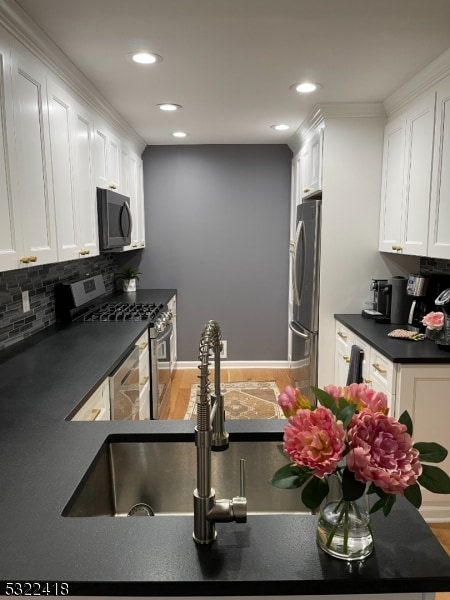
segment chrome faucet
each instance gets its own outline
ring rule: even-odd
[[[197,424],[195,428],[195,443],[197,450],[197,487],[193,492],[194,506],[194,527],[193,538],[197,544],[211,544],[217,537],[215,526],[215,522],[247,522],[247,502],[245,496],[244,481],[245,459],[240,460],[240,495],[231,499],[215,500],[215,491],[211,486],[211,451],[223,451],[229,447],[229,436],[225,429],[224,403],[220,388],[220,354],[222,347],[220,326],[214,321],[208,321],[205,326],[201,337],[199,350],[200,388],[197,400]],[[214,394],[210,394],[209,370],[211,350],[214,354]]]

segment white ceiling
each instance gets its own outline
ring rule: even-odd
[[[148,144],[267,143],[287,143],[315,103],[338,102],[374,102],[383,100],[450,46],[450,0],[16,0]],[[128,54],[142,49],[158,53],[164,58],[161,63],[150,66],[135,65],[125,58]],[[313,95],[301,96],[289,89],[291,85],[305,79],[320,82],[323,87]],[[184,107],[176,113],[164,113],[155,106],[163,102],[174,102]],[[292,128],[287,132],[276,132],[269,126],[282,121]],[[179,128],[190,133],[183,142],[170,134]]]

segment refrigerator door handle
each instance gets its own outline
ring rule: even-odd
[[[294,322],[290,322],[289,325],[289,327],[294,334],[304,339],[310,339],[311,336],[302,332],[296,327]]]
[[[300,304],[300,299],[302,294],[303,280],[303,273],[304,251],[302,254],[302,273],[301,288],[299,288],[299,283],[297,278],[298,270],[297,260],[298,256],[298,245],[301,239],[304,245],[304,221],[299,221],[298,223],[295,242],[294,245],[294,258],[292,271],[293,275],[293,287],[295,303],[298,305]]]

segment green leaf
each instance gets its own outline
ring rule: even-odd
[[[320,389],[313,386],[309,387],[311,389],[321,405],[331,410],[335,415],[337,411],[337,406],[336,402],[333,397],[323,390]]]
[[[433,442],[417,442],[412,446],[419,451],[419,458],[421,462],[427,462],[438,463],[444,461],[448,454],[448,451],[444,447],[437,443]]]
[[[418,483],[410,486],[405,489],[404,494],[405,498],[416,508],[420,508],[422,501],[422,495],[420,487]]]
[[[382,508],[384,516],[388,516],[396,500],[396,496],[393,494],[387,494],[380,489],[381,494],[376,493],[380,496],[378,501],[372,506],[369,512],[372,514],[376,512]]]
[[[329,491],[329,486],[326,478],[321,479],[313,476],[306,486],[303,488],[301,497],[304,504],[309,509],[313,510],[319,507],[321,503],[327,495]]]
[[[353,404],[346,403],[346,405],[341,411],[340,409],[338,413],[336,416],[337,420],[339,420],[343,422],[344,429],[347,429],[351,419],[355,413],[357,408],[356,404],[351,403]]]
[[[286,464],[275,472],[269,481],[271,485],[278,488],[285,489],[293,489],[301,487],[312,475],[310,470],[300,468],[291,464]]]
[[[386,497],[383,508],[383,514],[387,517],[396,501],[396,495],[392,494],[387,494]]]
[[[364,493],[366,488],[366,484],[356,480],[353,473],[346,467],[343,472],[342,479],[342,486],[343,496],[344,500],[349,501],[355,500],[361,497]]]
[[[434,493],[450,494],[450,477],[443,470],[438,467],[427,465],[422,465],[422,474],[418,478],[419,484]]]
[[[411,436],[413,435],[413,425],[412,420],[408,412],[404,411],[398,420],[401,424],[405,425],[407,429],[407,433]]]

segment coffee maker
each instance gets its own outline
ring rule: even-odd
[[[409,274],[406,290],[410,303],[407,324],[408,329],[414,331],[423,331],[425,328],[422,323],[422,319],[428,311],[427,292],[429,282],[429,278],[416,274]]]
[[[435,300],[435,304],[444,314],[444,324],[443,331],[444,335],[438,342],[438,346],[445,346],[444,350],[450,348],[450,288],[443,290]]]
[[[381,319],[389,319],[390,313],[390,306],[391,300],[390,291],[391,289],[388,283],[387,279],[382,279],[372,278],[370,285],[370,289],[373,293],[373,300],[370,301],[370,307],[364,308],[362,311],[362,316],[378,320]]]

